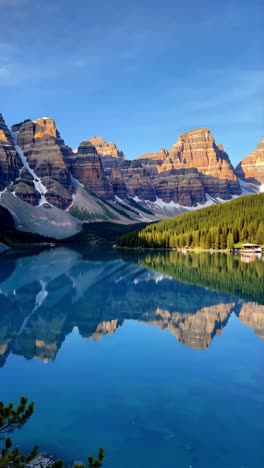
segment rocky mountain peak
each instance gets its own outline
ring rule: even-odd
[[[95,136],[90,139],[90,140],[94,146],[102,147],[102,148],[106,146],[107,144],[103,138],[99,136]]]
[[[119,150],[114,142],[110,142],[108,143],[101,137],[96,136],[92,138],[91,137],[90,141],[92,145],[94,145],[98,153],[102,156],[110,156],[116,158],[125,159],[125,156],[122,150]]]
[[[249,302],[247,303],[242,304],[239,314],[239,319],[248,326],[263,340],[264,338],[264,309],[263,305],[260,305],[256,303]]]
[[[0,140],[1,142],[5,142],[8,143],[7,137],[6,136],[3,130],[0,128]]]
[[[179,140],[192,142],[196,142],[197,144],[198,139],[200,142],[209,141],[214,141],[211,131],[208,128],[204,127],[205,128],[200,128],[188,131],[180,135]]]
[[[162,329],[168,328],[173,335],[175,335],[179,342],[196,349],[202,350],[209,347],[215,335],[220,335],[230,316],[235,303],[229,303],[225,304],[219,304],[212,306],[202,308],[195,313],[184,313],[176,312],[170,313],[169,311],[158,308],[157,307],[156,314],[157,321],[151,322]]]
[[[19,170],[22,166],[22,162],[20,158],[15,149],[13,139],[11,133],[8,128],[1,113],[0,113],[0,188],[1,192],[4,189],[13,181],[19,176]]]
[[[97,152],[96,147],[92,144],[90,140],[85,140],[81,142],[76,152],[78,154],[83,154],[81,155],[88,154],[97,154]]]
[[[71,159],[71,172],[74,178],[78,179],[84,187],[92,191],[97,195],[105,199],[113,199],[113,191],[108,180],[105,175],[101,159],[94,144],[89,140],[85,140],[80,143],[76,154]]]
[[[88,220],[94,219],[85,205],[87,198],[94,195],[115,204],[120,203],[120,199],[129,204],[137,203],[161,217],[174,215],[186,210],[187,207],[199,207],[206,204],[230,199],[233,195],[241,195],[241,188],[237,176],[255,182],[264,183],[264,140],[260,141],[255,151],[251,153],[249,160],[243,160],[236,173],[223,146],[216,143],[210,129],[205,127],[191,130],[181,134],[169,152],[165,147],[156,152],[149,152],[132,161],[126,159],[124,154],[113,141],[107,142],[99,136],[82,141],[77,149],[73,151],[62,139],[53,119],[48,117],[41,117],[33,120],[27,119],[13,126],[11,131],[17,134],[13,137],[0,113],[0,186],[1,200],[5,200],[11,210],[15,202],[19,211],[24,202],[35,205],[40,212],[45,201],[60,211],[71,208],[77,200],[81,209],[88,213]]]
[[[5,143],[12,145],[13,143],[13,141],[11,133],[6,125],[5,121],[1,113],[0,114],[0,142]]]
[[[35,131],[35,138],[40,138],[44,136],[45,135],[49,135],[55,138],[60,138],[60,136],[57,130],[55,122],[53,119],[46,117],[42,117],[32,121],[34,122],[36,126]]]
[[[256,149],[253,151],[240,162],[236,168],[236,173],[238,177],[249,182],[256,184],[260,184],[260,185],[264,184],[264,139],[262,139],[257,145]]]
[[[158,158],[165,160],[168,156],[169,155],[169,151],[165,148],[161,148],[156,154]]]
[[[215,177],[228,180],[236,181],[236,178],[233,167],[229,158],[222,145],[217,146],[211,132],[208,128],[199,128],[185,133],[180,136],[176,144],[173,145],[169,154],[170,162],[175,169],[190,168],[197,168],[198,171],[209,176]]]
[[[56,142],[63,146],[65,145],[63,140],[62,140],[58,131],[54,120],[50,118],[45,117],[41,117],[34,120],[27,120],[19,124],[15,124],[12,128],[13,131],[18,131],[18,143],[20,147],[24,150],[30,145],[34,144],[35,140],[45,137],[50,138],[50,137],[54,140],[59,140]]]
[[[137,158],[139,160],[147,159],[163,161],[167,158],[169,153],[167,149],[166,148],[162,148],[156,152],[149,153],[145,153]]]
[[[260,151],[264,150],[264,139],[262,139],[257,145],[257,146],[256,150],[259,151]]]
[[[54,120],[47,117],[41,117],[35,120],[27,120],[19,124],[13,125],[12,130],[18,132],[17,143],[23,152],[30,167],[38,177],[50,177],[61,183],[63,187],[72,192],[71,176],[68,167],[68,160],[73,154],[72,150],[65,144],[58,131]]]
[[[201,128],[193,130],[184,133],[179,136],[178,140],[172,147],[171,152],[174,151],[174,152],[178,151],[180,153],[187,150],[196,151],[205,151],[210,148],[211,148],[215,145],[215,141],[210,130],[207,128]]]

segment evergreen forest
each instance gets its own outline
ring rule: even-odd
[[[264,193],[259,194],[243,196],[226,203],[214,205],[194,211],[182,214],[147,226],[143,229],[124,235],[117,240],[117,246],[133,248],[194,248],[219,250],[232,249],[236,244],[249,242],[264,245]]]

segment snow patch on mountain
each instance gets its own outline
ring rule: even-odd
[[[252,183],[249,183],[238,178],[239,183],[241,188],[242,194],[243,195],[253,194],[258,193],[262,191],[260,188],[264,186],[259,186]]]
[[[1,201],[2,194],[6,192],[7,190],[7,188],[6,188],[2,191],[0,191],[0,199]]]
[[[142,205],[147,207],[156,213],[159,213],[165,216],[171,216],[189,211],[191,211],[210,206],[214,204],[223,202],[224,200],[217,198],[212,198],[209,194],[205,194],[206,202],[202,204],[197,202],[196,206],[184,206],[176,203],[172,200],[168,203],[157,197],[155,201],[153,202],[149,200],[142,200],[137,196],[134,197],[133,200]]]
[[[20,157],[23,164],[23,168],[24,166],[32,176],[33,178],[33,182],[36,190],[40,193],[41,197],[39,202],[39,206],[45,204],[43,203],[48,203],[45,197],[45,193],[46,194],[48,190],[47,189],[42,183],[40,179],[30,167],[28,162],[24,154],[24,153],[18,144],[17,145],[18,132],[12,132],[12,136],[14,140],[14,145],[16,150]],[[23,169],[20,169],[20,175],[22,170]]]

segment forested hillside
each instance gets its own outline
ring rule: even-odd
[[[123,247],[167,248],[179,248],[186,247],[208,249],[229,249],[239,242],[252,242],[264,245],[264,193],[256,195],[244,196],[223,204],[215,205],[192,212],[183,214],[178,216],[149,225],[142,230],[133,232],[118,238],[117,245]]]

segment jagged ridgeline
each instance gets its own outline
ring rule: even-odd
[[[150,248],[179,248],[186,247],[208,249],[220,249],[233,248],[236,243],[243,242],[255,242],[264,246],[264,193],[256,195],[244,196],[224,204],[212,206],[189,213],[187,213],[149,225],[144,229],[120,237],[117,241],[117,246],[135,248],[139,247]]]
[[[210,130],[204,127],[188,131],[180,135],[177,141],[170,149],[163,148],[155,153],[146,153],[133,160],[127,160],[124,154],[112,141],[108,143],[101,137],[85,138],[75,150],[65,143],[53,119],[49,117],[42,117],[17,123],[9,129],[0,113],[0,206],[10,213],[16,230],[23,232],[28,232],[59,240],[70,238],[82,231],[86,223],[109,222],[115,224],[126,225],[140,223],[150,223],[231,199],[245,194],[260,193],[264,191],[264,174],[263,170],[264,140],[260,141],[255,149],[234,168],[228,155],[221,144],[217,144]],[[171,244],[167,238],[162,244]],[[174,246],[174,239],[169,239]],[[179,244],[187,240],[181,239]]]

